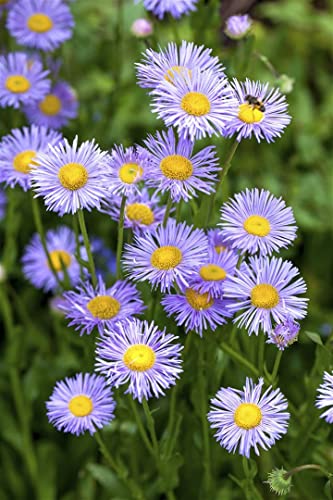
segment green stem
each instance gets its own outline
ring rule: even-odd
[[[177,202],[176,215],[176,221],[179,222],[180,222],[181,210],[182,200],[179,200],[178,204]]]
[[[141,419],[137,409],[136,404],[130,394],[129,399],[130,403],[135,419],[139,432],[144,443],[148,451],[154,456],[154,451],[151,444],[148,436],[144,427]]]
[[[127,196],[123,195],[121,203],[118,229],[117,250],[117,259],[116,276],[116,280],[121,279],[122,275],[121,266],[121,256],[123,247],[124,227],[125,211],[126,201],[126,197]]]
[[[167,201],[166,208],[163,220],[163,227],[167,227],[166,226],[170,212],[172,205],[172,200],[171,193],[169,192]]]
[[[258,343],[259,341],[258,352],[258,364],[259,372],[260,376],[262,376],[264,372],[264,363],[265,343],[265,338],[264,334],[262,334],[259,336]]]
[[[244,473],[246,480],[246,485],[244,490],[247,498],[250,500],[262,500],[262,496],[261,495],[257,489],[254,483],[249,466],[248,460],[244,455],[242,458],[242,462]],[[252,491],[252,494],[250,494],[250,491]]]
[[[276,380],[280,363],[282,357],[283,351],[279,350],[278,351],[275,358],[273,369],[272,373],[270,379],[271,377],[271,379],[273,386]]]
[[[79,261],[80,269],[80,277],[82,281],[84,278],[84,271],[81,260],[80,247],[81,247],[80,242],[79,235],[79,231],[78,220],[76,216],[74,214],[73,217],[73,230],[75,235],[76,249],[76,253],[79,258],[78,261]]]
[[[234,361],[238,362],[248,369],[257,377],[259,376],[259,372],[257,368],[249,361],[245,358],[238,352],[236,351],[227,344],[223,342],[221,345],[222,350],[231,357]]]
[[[78,218],[79,224],[85,247],[87,254],[92,283],[95,288],[97,285],[97,279],[94,261],[92,253],[88,234],[85,222],[84,213],[82,209],[79,209],[77,213],[78,213]]]
[[[155,458],[158,464],[160,463],[160,459],[159,446],[155,428],[155,424],[154,419],[151,413],[148,403],[146,399],[142,399],[142,405],[145,415],[147,423],[147,426],[150,434],[153,447],[153,451],[155,456]]]
[[[287,479],[297,473],[306,470],[316,470],[321,472],[324,476],[329,477],[333,474],[326,470],[321,466],[317,464],[305,464],[294,468],[290,470],[284,474],[284,478]]]

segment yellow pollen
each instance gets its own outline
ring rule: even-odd
[[[225,270],[221,267],[217,265],[213,264],[209,264],[202,267],[201,268],[199,272],[200,276],[206,281],[218,281],[223,280],[226,278],[227,274]]]
[[[243,225],[244,229],[250,234],[261,237],[263,237],[267,236],[270,232],[271,226],[270,227],[270,222],[264,217],[257,215],[253,215],[248,217],[245,221]]]
[[[36,156],[36,152],[32,150],[26,150],[16,155],[13,160],[13,167],[15,170],[24,174],[28,174],[33,166],[38,166],[37,162],[32,161],[35,157]]]
[[[174,84],[173,83],[174,77],[177,73],[177,75],[186,76],[187,73],[191,78],[192,74],[192,71],[189,69],[183,66],[179,66],[175,65],[177,66],[172,66],[172,68],[168,70],[164,76],[164,79],[170,83]]]
[[[90,300],[87,305],[87,308],[92,315],[96,318],[104,320],[110,319],[116,316],[120,310],[121,305],[120,305],[119,301],[112,297],[107,295],[100,295]]]
[[[170,179],[181,180],[185,180],[189,178],[193,173],[193,169],[192,162],[187,158],[181,155],[174,154],[176,155],[171,155],[167,156],[161,161],[160,165],[160,169],[165,176]]]
[[[257,427],[261,423],[262,419],[262,413],[260,409],[256,404],[252,403],[241,403],[237,408],[234,414],[234,421],[237,426],[244,429],[248,430]]]
[[[52,29],[53,25],[53,21],[52,20],[48,15],[41,13],[35,13],[30,16],[27,21],[27,25],[30,30],[37,33],[45,33]]]
[[[219,254],[224,251],[225,251],[227,247],[222,245],[218,245],[214,247],[216,252]]]
[[[62,106],[61,101],[56,95],[52,94],[48,94],[39,104],[39,108],[42,112],[43,113],[48,116],[52,116],[57,115],[60,111]]]
[[[207,309],[211,307],[214,303],[214,300],[211,298],[209,298],[209,294],[205,293],[201,294],[190,288],[186,290],[185,294],[187,301],[193,309],[198,310]]]
[[[186,94],[182,99],[181,103],[181,107],[187,114],[200,117],[205,115],[210,112],[211,107],[210,102],[206,95],[199,92],[194,92],[194,91]]]
[[[69,409],[72,414],[77,417],[84,417],[90,415],[93,410],[93,403],[90,397],[84,395],[80,395],[72,398],[69,403],[68,406]]]
[[[178,247],[172,246],[162,246],[154,251],[151,257],[151,264],[156,268],[162,270],[169,270],[175,268],[182,260],[182,253]]]
[[[153,367],[156,359],[156,355],[153,349],[147,345],[141,344],[135,344],[128,348],[124,354],[123,359],[124,364],[132,371],[137,371],[141,372],[146,371]]]
[[[126,163],[121,166],[118,173],[121,181],[127,184],[132,184],[140,179],[143,173],[143,170],[141,166],[135,163]]]
[[[58,173],[58,177],[63,187],[70,190],[74,191],[79,189],[83,187],[87,183],[88,177],[88,173],[86,169],[82,164],[76,163],[68,163],[60,168]]]
[[[126,214],[129,219],[133,221],[136,221],[147,226],[151,225],[154,221],[154,216],[153,212],[148,205],[139,203],[135,203],[127,205],[126,210]]]
[[[30,82],[25,76],[21,75],[12,75],[6,78],[5,85],[7,89],[8,90],[13,93],[24,93],[29,90],[31,86]]]
[[[269,284],[261,284],[254,286],[251,292],[251,301],[252,305],[259,308],[270,309],[274,308],[278,304],[280,299],[277,289],[273,286]]]
[[[248,124],[260,122],[264,117],[264,113],[258,109],[249,104],[245,103],[239,106],[238,117],[240,120]]]
[[[63,250],[54,250],[50,252],[49,251],[50,258],[54,269],[58,272],[62,270],[62,269],[64,265],[67,269],[68,268],[71,262],[71,255],[67,252]]]

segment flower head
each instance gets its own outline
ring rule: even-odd
[[[193,197],[197,196],[197,192],[203,192],[208,194],[214,191],[214,186],[218,180],[217,173],[220,169],[215,147],[211,146],[205,148],[193,155],[194,144],[190,139],[182,138],[177,141],[173,130],[170,127],[167,132],[157,132],[154,138],[150,134],[145,142],[146,149],[150,152],[150,161],[147,166],[147,171],[146,185],[156,188],[158,192],[170,192],[172,199],[178,203],[182,198],[187,201]]]
[[[238,193],[231,201],[223,205],[221,211],[221,225],[224,237],[232,247],[253,254],[259,251],[262,255],[270,254],[274,251],[287,247],[296,237],[297,226],[295,224],[295,219],[291,208],[287,207],[283,199],[274,197],[269,191],[255,189],[250,190],[246,189],[245,192]]]
[[[76,136],[71,146],[66,139],[56,147],[50,147],[48,154],[39,154],[36,161],[41,165],[31,172],[33,186],[38,196],[43,196],[47,209],[57,212],[61,215],[68,213],[74,213],[81,209],[90,210],[95,207],[99,208],[101,200],[105,198],[107,194],[106,184],[107,180],[106,172],[106,152],[102,152],[94,141],[85,141],[78,147],[78,137]]]
[[[78,101],[74,91],[70,85],[63,81],[59,81],[51,88],[50,93],[45,96],[42,100],[26,104],[24,108],[24,112],[26,115],[29,122],[57,129],[67,125],[69,121],[77,116],[78,108]]]
[[[11,35],[16,39],[17,43],[30,47],[48,51],[54,50],[71,37],[74,24],[73,18],[69,8],[62,0],[25,0],[18,0],[9,12],[7,22],[7,27]]]
[[[113,398],[112,393],[104,378],[95,374],[79,373],[73,377],[57,382],[53,392],[46,404],[49,422],[53,424],[59,431],[79,435],[87,431],[92,435],[99,429],[110,423],[114,418],[114,412],[116,404]]]
[[[252,20],[249,15],[245,14],[246,15],[236,15],[232,16],[227,19],[226,24],[225,32],[229,38],[236,39],[241,39],[247,35],[252,25]]]
[[[329,424],[333,423],[333,374],[325,371],[323,377],[323,383],[319,387],[317,391],[316,407],[321,409],[328,408],[321,415],[320,417],[325,419]]]
[[[177,224],[174,220],[170,219],[165,227],[159,226],[154,232],[150,233],[146,232],[143,236],[135,235],[133,245],[125,244],[125,250],[123,259],[124,267],[132,280],[139,281],[149,281],[153,287],[160,286],[162,291],[169,290],[174,283],[180,286],[188,286],[188,281],[192,274],[193,268],[200,264],[202,257],[202,253],[207,250],[207,239],[202,229],[193,229],[193,226],[189,226],[185,223]]]
[[[287,318],[284,322],[276,325],[274,329],[268,332],[268,339],[265,343],[271,344],[275,344],[279,350],[283,351],[287,347],[294,343],[297,339],[300,327],[298,323],[293,321],[291,318]]]
[[[80,331],[80,335],[86,334],[90,334],[95,327],[97,327],[101,335],[105,328],[110,329],[116,322],[130,317],[136,314],[140,314],[144,309],[144,304],[140,297],[139,293],[134,285],[125,281],[118,281],[108,289],[99,275],[98,283],[95,289],[88,281],[80,284],[75,291],[68,291],[63,294],[65,302],[60,308],[66,313],[66,317],[71,320],[68,326],[75,326]]]
[[[153,32],[153,25],[148,19],[142,18],[138,18],[140,19],[137,19],[133,22],[131,27],[131,31],[136,37],[140,38],[144,38],[150,36]]]
[[[195,6],[198,0],[143,0],[144,6],[147,10],[152,12],[155,16],[161,19],[166,15],[164,14],[169,14],[173,17],[177,19],[184,14],[189,14],[190,10],[191,11],[197,10]],[[141,0],[135,0],[136,3]]]
[[[165,80],[151,92],[153,99],[152,110],[164,121],[165,125],[175,127],[180,135],[188,137],[192,140],[214,135],[222,134],[227,123],[237,117],[237,102],[226,77],[222,77],[219,71],[208,70],[203,72],[198,69],[194,69],[191,73],[174,73],[172,82]]]
[[[113,195],[125,195],[127,196],[138,191],[138,183],[145,178],[145,172],[148,159],[148,153],[142,148],[129,147],[125,149],[122,145],[118,146],[115,146],[111,152],[109,159],[108,178],[108,186],[109,192]]]
[[[54,146],[58,144],[62,139],[62,135],[54,130],[48,130],[46,127],[33,125],[19,129],[13,129],[9,135],[3,137],[0,143],[0,181],[4,182],[11,187],[18,185],[26,192],[31,186],[31,180],[30,173],[32,168],[38,168],[39,164],[36,160],[36,156],[40,153],[47,153],[49,145]]]
[[[283,323],[289,318],[293,320],[305,318],[307,309],[307,299],[297,296],[306,292],[306,285],[304,281],[299,275],[299,270],[289,261],[284,261],[280,258],[251,257],[249,263],[243,263],[233,276],[225,283],[224,296],[234,301],[228,306],[232,312],[244,311],[233,320],[241,327],[245,327],[250,335],[253,331],[257,336],[259,329],[268,334],[273,328],[272,322],[277,323]]]
[[[43,99],[45,95],[49,92],[50,86],[50,81],[46,77],[50,71],[44,71],[41,63],[37,60],[29,58],[25,53],[18,52],[10,53],[6,56],[0,56],[0,107],[4,107],[11,106],[15,108],[19,108],[20,104],[24,104]]]
[[[225,132],[225,136],[230,137],[237,133],[237,140],[240,141],[244,138],[251,138],[253,134],[259,143],[263,138],[268,142],[273,142],[276,137],[280,137],[285,127],[290,123],[291,119],[287,112],[288,105],[284,96],[276,89],[270,89],[268,83],[265,84],[247,79],[243,83],[234,78],[231,84],[234,91],[234,95],[238,102],[238,113],[226,125]]]
[[[242,390],[222,387],[211,401],[211,410],[207,416],[212,428],[217,430],[215,437],[220,444],[231,454],[238,450],[239,454],[249,458],[252,447],[258,456],[260,447],[267,450],[287,432],[288,422],[290,415],[286,410],[288,405],[287,401],[279,389],[272,390],[271,386],[262,394],[264,381],[261,377],[256,385],[250,378],[246,378],[246,383]]]
[[[182,345],[173,343],[178,337],[159,330],[155,323],[133,319],[119,323],[109,331],[105,332],[98,345],[96,352],[96,369],[104,375],[112,386],[118,387],[129,382],[129,388],[125,391],[141,402],[143,398],[157,397],[164,395],[164,391],[176,383],[177,378],[182,371],[180,353]]]
[[[224,232],[219,229],[211,229],[207,231],[207,232],[209,247],[215,250],[215,252],[219,254],[226,251],[233,252],[230,245],[230,241],[227,241],[225,237]]]

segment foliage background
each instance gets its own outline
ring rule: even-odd
[[[242,43],[229,42],[222,32],[219,0],[201,1],[197,12],[179,21],[156,22],[152,46],[185,39],[210,46],[225,64],[229,76],[248,77],[276,83],[274,75],[260,59],[259,54],[265,55],[278,71],[295,79],[293,91],[287,96],[293,121],[281,139],[272,144],[242,141],[220,198],[224,200],[231,194],[247,187],[263,187],[284,198],[293,207],[300,230],[295,246],[283,253],[299,267],[308,285],[309,311],[299,342],[284,354],[279,374],[279,386],[297,410],[297,417],[293,418],[288,435],[270,452],[262,453],[259,459],[251,462],[251,472],[259,471],[255,481],[263,499],[272,497],[263,481],[273,466],[286,467],[315,462],[333,471],[333,450],[329,425],[318,420],[319,412],[313,408],[316,387],[320,382],[323,370],[332,368],[332,335],[333,313],[330,309],[332,294],[332,166],[333,90],[332,86],[333,0],[286,0],[256,3],[250,10],[255,19],[254,36]],[[129,499],[127,490],[103,464],[94,441],[88,436],[77,438],[61,434],[48,425],[44,404],[57,380],[81,370],[88,371],[93,369],[93,336],[81,338],[48,306],[50,297],[35,289],[23,279],[20,262],[23,249],[34,231],[29,195],[15,189],[8,193],[9,201],[6,220],[0,222],[1,263],[6,267],[8,279],[1,286],[2,307],[1,332],[8,331],[9,323],[15,324],[11,336],[1,335],[0,393],[1,397],[0,453],[3,471],[0,487],[0,500],[34,498],[52,500]],[[77,91],[80,107],[79,116],[64,133],[71,139],[77,132],[81,140],[95,138],[103,148],[110,149],[115,142],[129,145],[143,140],[147,133],[163,127],[149,111],[149,97],[135,83],[134,62],[138,61],[146,45],[130,33],[131,22],[145,14],[141,5],[133,6],[132,0],[78,0],[71,5],[76,21],[75,35],[58,53],[63,58],[62,77],[70,82]],[[195,376],[188,371],[184,376],[183,387],[177,409],[184,419],[181,431],[175,438],[177,454],[168,465],[168,478],[176,487],[176,498],[203,498],[200,488],[202,474],[201,439]],[[161,498],[154,465],[147,455],[130,414],[126,398],[118,391],[117,419],[105,432],[106,440],[116,456],[120,454],[144,486],[147,498]],[[240,457],[229,455],[217,445],[211,435],[215,481],[213,498],[222,499],[252,498],[245,481],[242,491],[229,476],[243,477]],[[222,384],[240,387],[248,373],[231,362],[218,347],[218,343],[211,342],[212,363],[205,367],[210,398]],[[300,474],[288,498],[310,499],[331,497],[330,488],[321,478],[310,472]],[[87,216],[90,235],[98,235],[114,250],[116,245],[116,225],[106,217],[94,213]],[[25,122],[19,112],[1,111],[0,134]],[[162,434],[166,421],[168,397],[154,403],[158,432]],[[43,213],[46,227],[55,227],[60,220],[55,215]],[[213,139],[223,160],[228,148],[227,141]],[[255,357],[256,339],[251,337],[246,347],[249,358]],[[267,365],[271,366],[276,351],[270,345],[266,350]],[[159,323],[168,323],[171,332],[178,329],[159,312]],[[305,334],[306,330],[320,334],[315,343]],[[151,300],[149,289],[142,288],[148,305]],[[191,221],[190,211],[184,206],[182,216]],[[33,488],[33,477],[38,481],[38,495]],[[193,351],[186,363],[195,363]],[[70,217],[64,217],[62,222],[72,224]]]

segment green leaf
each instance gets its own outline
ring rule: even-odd
[[[87,465],[87,469],[95,480],[101,484],[105,489],[111,493],[116,494],[120,496],[124,495],[126,498],[127,491],[119,480],[116,474],[106,466],[97,464],[91,463]]]
[[[310,340],[319,345],[323,346],[323,343],[319,334],[317,333],[312,332],[308,331],[305,331],[305,333]]]

